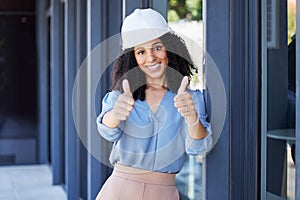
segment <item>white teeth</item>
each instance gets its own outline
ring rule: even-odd
[[[148,66],[147,67],[148,69],[152,71],[157,70],[159,68],[160,64],[154,64],[156,65]]]

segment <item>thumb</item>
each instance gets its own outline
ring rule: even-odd
[[[128,80],[126,79],[125,78],[122,82],[122,86],[124,93],[128,93],[131,94],[131,92]]]
[[[188,83],[188,77],[186,76],[184,76],[181,82],[181,84],[178,90],[177,94],[181,94],[186,91],[186,90]]]

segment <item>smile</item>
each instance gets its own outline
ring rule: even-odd
[[[152,71],[154,71],[158,69],[159,69],[160,65],[160,63],[157,64],[149,66],[147,66],[148,69]]]

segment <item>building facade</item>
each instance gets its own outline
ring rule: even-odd
[[[274,5],[267,0],[220,0],[210,1],[203,1],[204,48],[216,67],[222,82],[215,85],[216,75],[210,68],[209,58],[205,63],[207,71],[208,97],[208,107],[212,116],[216,108],[212,98],[222,94],[213,91],[224,91],[225,114],[223,119],[212,118],[212,126],[219,134],[215,141],[215,146],[206,158],[202,160],[201,175],[201,197],[194,197],[209,200],[230,199],[283,199],[287,197],[286,174],[286,146],[300,143],[300,60],[295,55],[299,55],[300,43],[299,33],[295,35],[295,51],[289,51],[287,40],[287,1],[275,1]],[[20,144],[19,149],[34,146],[29,152],[27,161],[19,161],[10,155],[22,155],[22,150],[15,152],[10,148],[2,148],[1,159],[10,164],[22,164],[27,163],[50,164],[53,174],[53,184],[63,186],[69,200],[82,199],[93,200],[111,171],[106,159],[100,156],[109,152],[110,146],[101,138],[96,129],[95,117],[101,110],[101,99],[111,86],[111,64],[118,52],[108,47],[113,44],[117,45],[122,20],[136,8],[154,8],[167,18],[168,0],[48,0],[33,0],[17,7],[2,7],[1,18],[8,16],[18,16],[23,24],[27,24],[34,32],[28,31],[28,35],[35,36],[26,40],[35,44],[32,55],[24,55],[32,59],[29,71],[37,75],[25,74],[32,81],[24,86],[28,88],[17,87],[18,91],[26,90],[31,91],[31,95],[37,97],[28,100],[27,104],[9,104],[1,97],[1,108],[4,112],[5,105],[17,105],[34,109],[33,121],[37,130],[25,137],[6,138],[0,133],[0,144]],[[296,148],[295,157],[295,199],[300,199],[300,148]],[[300,2],[297,0],[296,24],[300,27]],[[0,67],[5,57],[1,50],[1,37],[0,40]],[[294,54],[294,69],[290,63],[293,56],[288,56]],[[24,110],[25,118],[32,112]],[[15,77],[19,68],[10,73]],[[295,75],[294,81],[289,77],[289,73]],[[4,117],[0,115],[0,124]],[[14,113],[12,110],[5,113]],[[272,28],[273,21],[276,26]]]

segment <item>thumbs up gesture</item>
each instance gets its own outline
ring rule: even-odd
[[[193,102],[191,94],[186,91],[187,90],[188,82],[188,78],[186,75],[182,80],[176,96],[174,98],[174,106],[176,107],[183,117],[184,117],[189,121],[190,121],[189,118],[194,119],[198,116],[197,115],[195,109],[194,102]]]
[[[124,93],[119,96],[115,103],[113,110],[112,109],[114,120],[117,121],[126,120],[133,108],[134,104],[134,100],[132,96],[132,93],[130,89],[129,83],[127,79],[124,79],[122,83],[122,85]]]
[[[184,93],[184,91],[185,93],[187,88],[188,82],[188,77],[186,76],[184,77],[183,78],[181,82],[181,84],[178,90],[177,94],[180,95]]]

